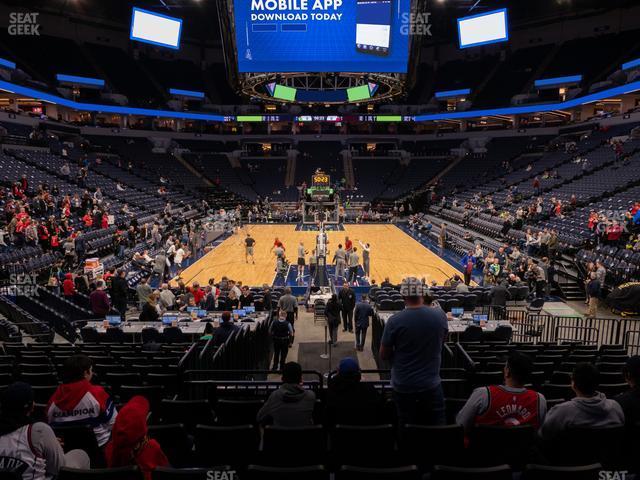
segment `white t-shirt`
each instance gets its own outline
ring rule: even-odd
[[[181,264],[185,255],[185,251],[181,248],[180,248],[176,250],[174,258],[174,262],[178,264]]]

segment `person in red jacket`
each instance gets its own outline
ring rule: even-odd
[[[63,293],[65,297],[72,297],[76,294],[75,285],[75,281],[74,283],[72,272],[71,274],[70,272],[65,274],[65,279],[62,286],[63,288]]]
[[[148,437],[147,418],[149,411],[149,403],[145,397],[137,395],[131,398],[129,402],[123,406],[119,413],[113,428],[111,440],[106,446],[105,455],[107,466],[112,468],[136,465],[142,473],[145,480],[151,480],[153,470],[157,467],[168,466],[169,462],[161,447],[157,441]]]

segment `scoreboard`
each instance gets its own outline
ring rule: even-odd
[[[328,174],[322,173],[317,173],[312,176],[312,186],[324,186],[328,187],[330,184],[330,177]]]

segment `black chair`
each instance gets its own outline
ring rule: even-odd
[[[214,422],[214,415],[209,403],[205,400],[175,400],[163,399],[160,404],[160,416],[162,424],[171,424],[182,423],[189,433],[193,433],[197,424],[208,424],[212,425]]]
[[[84,344],[93,343],[99,343],[102,338],[95,327],[86,326],[81,329],[80,333]]]
[[[74,469],[63,467],[60,471],[57,480],[112,480],[116,479],[121,480],[142,480],[143,476],[137,467],[124,467],[108,469],[94,469],[88,470]]]
[[[441,382],[445,398],[463,398],[469,396],[469,384],[468,380],[464,379],[442,379]]]
[[[474,325],[469,325],[465,330],[460,336],[460,342],[478,342],[482,340],[483,335],[483,331],[481,327]]]
[[[431,475],[430,480],[512,480],[512,473],[511,469],[508,465],[504,465],[482,468],[470,468],[446,466],[436,465]]]
[[[314,425],[302,427],[283,427],[270,425],[265,427],[263,437],[263,443],[260,457],[263,464],[273,466],[293,467],[298,466],[325,464],[327,445],[326,433],[322,425]],[[282,455],[282,448],[286,445],[286,454]]]
[[[165,394],[163,386],[153,385],[121,385],[119,390],[120,400],[121,404],[127,402],[134,396],[139,395],[143,396],[149,401],[151,413],[156,413],[160,407],[160,403]]]
[[[262,400],[240,400],[220,399],[215,403],[216,422],[220,425],[238,425],[255,424],[258,412],[264,403]]]
[[[420,475],[418,469],[415,465],[387,468],[371,468],[345,465],[340,468],[335,477],[336,480],[420,480]]]
[[[602,470],[601,464],[594,464],[582,466],[553,466],[530,464],[525,467],[521,477],[522,480],[600,480],[599,474]]]
[[[446,418],[447,424],[456,424],[456,417],[459,411],[463,408],[467,401],[467,398],[445,398],[445,406]]]
[[[331,460],[336,465],[343,465],[347,464],[370,467],[386,467],[395,466],[395,431],[393,425],[389,424],[369,426],[336,425],[331,434]]]
[[[8,471],[0,471],[0,480],[23,480],[23,478],[22,474],[16,472]]]
[[[516,470],[521,470],[530,460],[535,438],[535,429],[530,425],[508,426],[510,427],[500,426],[477,425],[472,429],[470,444],[472,460],[474,465],[481,466],[489,466],[503,464],[508,464]]]
[[[624,426],[594,428],[586,427],[574,427],[546,443],[545,445],[548,456],[554,465],[574,466],[579,465],[587,465],[597,462],[607,469],[615,469],[623,464],[626,431]]]
[[[465,454],[464,443],[464,430],[462,426],[458,425],[432,426],[416,425],[404,425],[400,439],[400,453],[402,461],[408,465],[418,465],[421,471],[427,471],[437,464],[451,464],[460,463]]]
[[[497,385],[501,384],[504,378],[504,373],[500,371],[494,371],[492,372],[476,372],[473,374],[472,381],[473,388],[492,385]]]
[[[164,328],[162,335],[163,335],[163,341],[170,344],[173,343],[181,343],[185,341],[185,337],[181,329],[178,327],[171,326]]]
[[[150,425],[148,428],[149,437],[154,439],[159,443],[172,466],[177,467],[183,467],[191,465],[192,450],[193,442],[182,424],[170,424],[168,425]]]
[[[53,427],[56,437],[61,439],[64,446],[64,451],[66,452],[77,449],[85,450],[91,461],[91,466],[96,467],[101,467],[106,466],[104,462],[104,456],[97,442],[95,434],[92,428],[87,425],[72,425],[68,426],[62,425],[58,425]]]
[[[172,480],[176,479],[187,480],[210,480],[216,477],[211,474],[216,471],[225,471],[230,469],[226,466],[218,466],[220,467],[204,468],[183,468],[185,469],[166,467],[157,467],[152,473],[152,480]]]
[[[110,327],[106,329],[105,334],[104,341],[108,343],[123,344],[126,340],[126,335],[121,328],[117,327]]]
[[[257,429],[253,425],[221,426],[197,425],[194,432],[196,465],[204,467],[212,466],[220,463],[218,460],[230,465],[237,470],[255,461],[257,456],[259,437]]]
[[[302,479],[307,480],[329,480],[329,473],[323,465],[317,465],[297,467],[273,467],[258,465],[249,465],[246,474],[242,477],[251,480],[298,480]]]
[[[144,327],[141,333],[141,339],[143,344],[146,344],[150,342],[161,343],[163,338],[159,331],[155,328],[151,327]]]

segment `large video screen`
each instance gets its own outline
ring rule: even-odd
[[[488,44],[508,41],[508,32],[507,9],[494,10],[496,11],[487,12],[458,19],[459,38],[460,42],[460,48],[468,48]]]
[[[239,71],[243,73],[286,72],[347,72],[406,73],[408,66],[409,44],[409,17],[411,0],[234,0],[237,50]]]

